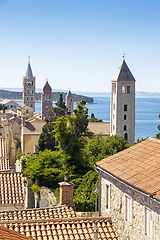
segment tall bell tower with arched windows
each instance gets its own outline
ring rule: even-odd
[[[132,74],[125,61],[124,59],[121,65],[115,74],[111,81],[111,99],[110,120],[110,135],[121,135],[126,139],[129,144],[133,145],[135,142],[135,79]]]
[[[33,111],[35,111],[35,82],[36,78],[34,77],[33,76],[33,75],[30,63],[30,56],[29,58],[28,65],[25,77],[23,77],[23,98],[22,96],[23,101],[23,105],[26,105],[33,108]]]

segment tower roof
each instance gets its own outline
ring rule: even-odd
[[[47,93],[51,94],[52,93],[52,89],[47,80],[43,88],[43,93]]]
[[[66,98],[74,98],[70,90],[69,91],[66,96]]]
[[[112,80],[117,81],[135,81],[135,79],[132,74],[125,61],[124,59],[121,65],[117,71],[112,79]]]
[[[32,69],[31,68],[30,63],[28,63],[27,71],[26,72],[26,76],[25,77],[32,79],[33,79]]]

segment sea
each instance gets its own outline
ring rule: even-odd
[[[139,139],[149,137],[155,137],[157,133],[160,133],[156,126],[160,125],[159,112],[160,114],[160,97],[141,96],[141,97],[137,96],[135,99],[135,143],[139,137]],[[89,115],[94,114],[96,118],[101,119],[105,122],[110,122],[110,96],[97,96],[92,98],[94,98],[94,104],[88,104],[85,106],[89,109],[88,110]],[[40,102],[36,102],[35,107],[36,112],[41,112],[41,104]],[[22,105],[22,102],[16,102],[20,105]],[[53,103],[53,108],[55,105],[55,103]],[[76,106],[76,104],[74,104],[74,109]]]

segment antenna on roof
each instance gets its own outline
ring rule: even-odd
[[[28,63],[30,63],[30,56],[28,56]]]
[[[122,57],[123,59],[124,61],[125,59],[125,52]]]
[[[49,79],[46,79],[46,83],[48,80]]]

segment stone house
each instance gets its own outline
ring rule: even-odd
[[[33,116],[33,118],[26,120],[23,119],[22,121],[21,136],[21,151],[24,153],[34,153],[38,144],[39,137],[42,131],[42,127],[44,126],[45,122],[42,120],[38,118],[34,118]]]
[[[114,224],[121,239],[126,240],[141,239],[145,240],[154,239],[160,239],[160,140],[150,138],[127,149],[102,160],[96,163],[95,167],[99,174],[99,212],[100,216],[111,216]]]
[[[17,117],[19,117],[24,118],[22,117],[27,118],[32,118],[33,116],[33,108],[29,106],[25,105],[24,105],[17,107]]]
[[[17,112],[17,107],[20,105],[15,102],[15,101],[7,99],[5,99],[0,103],[4,105],[9,109],[15,112]]]

